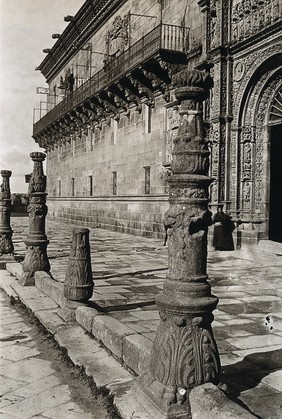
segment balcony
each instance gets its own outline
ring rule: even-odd
[[[50,111],[33,126],[33,136],[35,137],[56,121],[63,117],[69,112],[88,101],[104,90],[118,83],[120,79],[133,71],[142,65],[160,54],[163,60],[176,64],[186,63],[186,57],[185,53],[189,47],[189,28],[181,27],[172,25],[160,24],[139,40],[120,55],[112,60],[83,84]],[[162,73],[162,68],[159,72]]]

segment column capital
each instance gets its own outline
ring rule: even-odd
[[[2,177],[4,178],[4,177],[8,178],[11,177],[12,173],[12,171],[8,170],[1,170],[1,172],[0,172]]]
[[[30,155],[31,159],[35,162],[36,161],[43,162],[45,160],[46,156],[46,154],[42,152],[31,152]]]

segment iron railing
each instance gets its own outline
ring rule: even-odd
[[[120,55],[107,64],[107,65],[96,73],[89,79],[47,113],[44,117],[34,124],[33,129],[33,134],[35,135],[44,129],[49,125],[100,91],[108,85],[116,80],[152,56],[160,49],[171,50],[180,52],[184,52],[188,50],[189,36],[189,28],[172,25],[160,24],[149,32]]]

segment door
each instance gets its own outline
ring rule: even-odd
[[[278,242],[282,242],[282,124],[271,126],[270,160],[270,191],[269,214],[269,239]]]

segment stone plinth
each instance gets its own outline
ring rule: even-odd
[[[27,210],[29,215],[29,232],[25,241],[26,247],[26,251],[25,258],[22,265],[23,273],[19,278],[19,282],[23,285],[34,285],[34,273],[37,271],[41,271],[50,272],[50,265],[47,254],[47,249],[48,241],[45,232],[45,221],[47,213],[46,198],[46,177],[43,171],[43,162],[46,156],[44,153],[38,152],[34,152],[29,155],[34,163],[34,169],[29,184],[29,205]]]
[[[8,170],[1,170],[2,182],[1,186],[0,207],[0,269],[5,269],[5,263],[15,261],[13,254],[14,248],[12,240],[12,236],[13,232],[10,224],[11,212],[11,196],[9,180],[11,176],[12,172]]]
[[[213,85],[208,71],[184,70],[173,76],[173,82],[176,88],[175,95],[180,103],[180,123],[178,133],[174,141],[173,158],[171,168],[172,174],[168,181],[170,189],[169,196],[169,210],[165,213],[164,223],[168,232],[168,272],[162,294],[156,297],[156,303],[160,314],[161,320],[151,354],[150,368],[141,378],[136,391],[141,391],[153,402],[166,418],[190,418],[189,392],[192,388],[207,382],[217,383],[220,369],[219,357],[211,326],[213,319],[212,311],[216,308],[218,299],[212,295],[206,271],[207,257],[207,230],[211,222],[211,213],[208,209],[209,195],[208,190],[211,180],[208,176],[209,162],[209,153],[203,126],[202,102],[208,97],[209,88]]]

